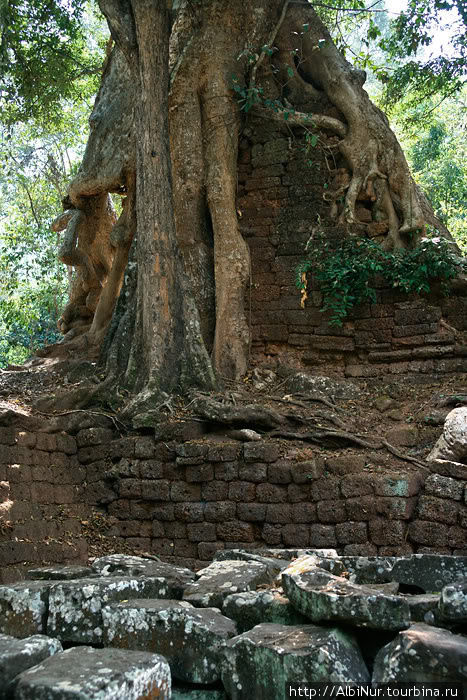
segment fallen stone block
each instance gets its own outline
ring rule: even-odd
[[[268,591],[252,591],[232,594],[225,598],[222,610],[225,615],[235,621],[240,633],[246,632],[258,624],[265,623],[272,623],[288,625],[300,625],[307,624],[308,620],[293,607],[285,596],[275,589]]]
[[[386,683],[394,681],[453,682],[467,680],[467,645],[465,637],[451,633],[450,631],[433,627],[420,623],[416,623],[406,630],[399,633],[395,639],[378,652],[375,662],[372,681]]]
[[[66,566],[42,567],[28,570],[25,577],[30,580],[70,580],[92,576],[94,573],[90,567],[75,565],[70,565]]]
[[[412,622],[423,622],[429,624],[435,624],[439,602],[439,594],[417,594],[404,596],[408,603]]]
[[[400,583],[417,587],[428,593],[440,592],[444,586],[454,583],[459,582],[466,577],[467,567],[467,556],[456,556],[432,554],[414,554],[406,557],[395,558],[391,573],[391,579]]]
[[[76,647],[50,657],[38,665],[20,674],[14,700],[38,700],[43,698],[49,700],[112,700],[118,698],[126,700],[147,700],[152,697],[161,700],[168,700],[171,696],[171,680],[169,666],[163,657],[145,652],[129,651],[118,649],[96,649],[85,647]]]
[[[408,627],[410,623],[410,613],[408,603],[400,597],[386,595],[364,586],[351,583],[344,578],[335,576],[317,568],[303,573],[282,573],[282,581],[285,592],[293,606],[313,622],[339,622],[372,629],[399,630]]]
[[[172,686],[172,700],[228,700],[227,696],[223,690],[215,689],[209,689],[205,688],[201,689],[185,688],[176,686]]]
[[[161,578],[141,577],[108,577],[106,578],[92,578],[56,583],[50,588],[49,597],[49,612],[47,628],[48,634],[56,637],[63,642],[70,642],[90,644],[102,644],[102,608],[108,604],[136,598],[169,598],[171,592],[169,587]]]
[[[392,569],[395,561],[395,557],[360,556],[342,556],[342,560],[345,569],[349,574],[349,581],[359,584],[365,584],[370,583],[374,584],[387,583],[392,582]]]
[[[47,611],[49,589],[54,582],[46,581],[34,582],[32,581],[0,586],[0,633],[8,634],[18,638],[22,638],[37,634],[46,633]]]
[[[277,576],[280,572],[290,564],[290,560],[272,557],[258,553],[250,552],[242,550],[220,550],[216,552],[214,559],[216,561],[234,560],[243,561],[254,561],[267,566],[273,576]]]
[[[116,605],[110,605],[103,609],[104,643],[112,646],[149,651],[163,655],[169,663],[173,677],[183,681],[201,684],[209,684],[218,681],[220,677],[220,661],[226,641],[238,633],[234,622],[220,613],[217,609],[207,608],[199,609],[186,602],[167,600],[134,600]]]
[[[17,676],[24,671],[38,664],[47,657],[62,651],[62,646],[58,640],[42,635],[36,635],[22,639],[17,639],[8,635],[0,635],[0,700],[6,700],[13,698],[16,681]]]
[[[439,615],[442,620],[457,623],[461,623],[467,621],[467,578],[460,583],[448,585],[443,588],[439,600]]]
[[[295,574],[307,572],[319,568],[338,576],[344,573],[345,567],[340,558],[334,558],[322,557],[315,553],[303,555],[292,561],[286,569],[283,569],[282,574]]]
[[[433,449],[427,457],[427,461],[446,460],[465,464],[467,456],[467,407],[464,406],[453,409],[447,416],[444,425],[443,432]]]
[[[314,682],[331,681],[338,683],[352,682],[356,683],[369,681],[369,674],[357,645],[350,635],[335,628],[321,628],[314,625],[292,626],[265,623],[258,625],[251,630],[227,642],[224,654],[225,658],[222,668],[222,680],[228,696],[232,700],[252,700],[252,698],[267,698],[271,700],[283,700],[286,682],[295,683],[312,678]]]
[[[115,554],[99,558],[94,561],[91,568],[100,576],[145,576],[164,579],[170,590],[170,598],[181,599],[184,589],[188,583],[192,582],[195,578],[195,574],[187,568],[180,567],[160,561],[134,556]]]
[[[198,579],[187,586],[182,599],[198,607],[222,607],[223,601],[227,596],[233,593],[254,590],[261,584],[271,583],[274,577],[269,568],[264,564],[254,561],[223,560],[214,562],[197,573]]]

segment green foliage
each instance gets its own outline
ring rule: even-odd
[[[87,0],[27,0],[0,0],[0,119],[3,125],[33,119],[44,124],[61,121],[62,99],[75,101],[92,95],[97,90],[102,60],[102,42],[105,36],[100,28],[102,24],[92,3]]]
[[[374,284],[375,275],[381,275],[388,285],[408,293],[428,292],[433,281],[442,281],[447,292],[447,281],[457,276],[459,269],[458,259],[454,256],[446,240],[436,237],[423,239],[417,246],[410,250],[388,252],[382,249],[380,245],[369,239],[350,236],[332,238],[323,231],[319,231],[310,238],[307,245],[307,257],[296,269],[296,284],[306,299],[307,273],[311,272],[313,279],[319,283],[319,289],[323,296],[322,312],[331,311],[330,325],[340,326],[353,307],[366,302],[374,303],[377,299]]]
[[[399,105],[394,115],[394,125],[397,130],[399,140],[404,150],[416,181],[425,192],[433,206],[435,213],[451,232],[461,249],[467,254],[467,144],[465,138],[467,106],[467,87],[460,94],[437,105],[430,101],[421,103],[414,109],[404,102]],[[416,118],[421,114],[425,115],[421,121]]]
[[[14,293],[0,293],[0,367],[5,367],[9,364],[20,364],[38,348],[44,345],[55,342],[61,337],[56,326],[66,295],[66,287],[63,280],[49,280],[33,285],[26,278],[17,287]]]
[[[22,362],[37,346],[58,340],[56,323],[64,304],[67,285],[66,267],[56,259],[61,237],[50,230],[50,223],[62,209],[61,200],[65,194],[68,183],[76,170],[84,147],[88,106],[84,103],[71,109],[64,105],[61,123],[44,129],[36,123],[18,124],[0,130],[0,183],[0,366]]]
[[[391,33],[380,41],[380,46],[386,53],[389,60],[398,62],[398,66],[388,79],[384,94],[384,106],[387,111],[396,102],[406,97],[410,89],[409,98],[414,106],[420,101],[436,95],[439,99],[443,99],[461,90],[465,80],[467,64],[467,12],[465,0],[409,0],[407,9],[391,22]],[[440,29],[444,31],[443,43],[446,49],[435,47],[433,53],[428,53],[435,38],[439,38]]]

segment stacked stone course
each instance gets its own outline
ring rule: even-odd
[[[317,148],[310,154],[299,135],[285,137],[283,133],[252,128],[241,145],[239,161],[239,188],[237,204],[242,232],[251,248],[251,287],[246,301],[253,337],[253,354],[259,359],[294,358],[297,365],[310,369],[326,367],[326,371],[350,377],[374,377],[389,374],[462,372],[467,370],[467,346],[464,333],[467,329],[467,297],[455,295],[445,298],[436,289],[428,296],[407,295],[401,291],[388,287],[383,278],[374,278],[376,302],[355,308],[341,328],[328,325],[330,315],[321,313],[322,296],[311,276],[305,308],[301,308],[299,292],[295,285],[296,267],[305,258],[305,247],[312,231],[329,222],[329,206],[322,197],[332,178],[321,150]],[[360,202],[357,214],[363,222],[370,211]]]
[[[288,445],[275,439],[252,443],[224,442],[207,437],[183,442],[159,441],[149,435],[116,436],[111,428],[85,428],[73,435],[34,432],[10,427],[0,429],[0,482],[2,525],[0,537],[3,582],[22,577],[23,562],[85,562],[88,542],[95,545],[94,534],[108,550],[149,552],[167,561],[197,568],[206,564],[220,549],[249,547],[332,547],[346,555],[404,555],[412,552],[458,554],[467,553],[467,479],[439,474],[423,475],[415,469],[396,468],[392,472],[367,462],[367,456],[354,450],[326,457],[318,452],[301,461]]]

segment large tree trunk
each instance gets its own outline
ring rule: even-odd
[[[352,235],[376,235],[386,248],[411,246],[420,234],[426,217],[402,151],[383,113],[372,104],[363,88],[364,76],[343,59],[322,22],[309,4],[284,0],[253,0],[247,4],[221,0],[186,4],[179,10],[170,35],[166,3],[161,0],[99,0],[116,44],[108,61],[91,119],[92,132],[80,172],[71,184],[68,203],[73,209],[56,226],[68,225],[65,239],[74,243],[73,257],[62,255],[63,261],[77,265],[82,283],[67,312],[86,331],[86,345],[99,346],[115,306],[132,240],[135,236],[123,290],[104,348],[108,365],[126,387],[139,394],[138,404],[152,404],[162,392],[180,391],[192,385],[212,386],[213,378],[206,348],[211,352],[213,365],[219,377],[239,378],[248,368],[249,330],[245,312],[245,297],[250,275],[249,250],[239,230],[235,203],[238,141],[245,119],[232,85],[246,97],[261,87],[254,105],[255,118],[287,121],[287,128],[322,129],[335,138],[338,154],[333,188],[322,193],[330,203],[329,214]],[[108,192],[126,193],[126,205],[110,236],[111,248],[104,249],[93,231],[108,231],[113,224],[103,204]],[[370,202],[372,223],[358,221],[356,202],[359,198]],[[100,212],[99,226],[89,229],[89,210]],[[91,301],[98,306],[93,316],[85,293],[98,288]],[[73,348],[84,342],[83,338],[71,342]]]
[[[105,0],[101,0],[101,7],[107,17],[114,39],[126,56],[138,98],[136,106],[136,220],[137,224],[136,247],[137,280],[134,331],[127,365],[124,369],[123,384],[138,396],[132,403],[132,410],[155,407],[162,396],[184,390],[189,386],[214,387],[214,379],[209,360],[200,332],[197,310],[189,295],[181,256],[176,240],[172,192],[172,183],[168,118],[169,63],[169,14],[164,0],[136,0],[127,4],[128,14],[123,25],[120,4]]]

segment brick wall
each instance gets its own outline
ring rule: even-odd
[[[186,442],[156,441],[153,437],[137,435],[118,438],[107,428],[85,428],[74,435],[35,433],[13,428],[0,428],[0,478],[1,508],[0,553],[3,581],[21,577],[26,564],[85,561],[88,550],[91,554],[114,551],[148,552],[167,560],[191,566],[201,566],[217,549],[255,546],[333,547],[346,554],[391,555],[415,552],[467,553],[466,479],[461,474],[425,476],[395,460],[391,466],[378,460],[378,455],[349,449],[335,455],[272,440],[258,443],[220,442],[206,437]]]
[[[467,370],[467,298],[458,296],[444,297],[435,293],[425,298],[384,287],[384,281],[376,281],[376,303],[358,307],[340,329],[328,326],[329,315],[320,313],[321,295],[318,288],[311,286],[305,309],[300,308],[300,295],[294,283],[296,266],[304,257],[306,243],[318,220],[329,226],[329,205],[323,200],[324,184],[332,187],[332,178],[319,147],[308,153],[301,138],[285,138],[283,134],[251,129],[240,148],[238,205],[240,227],[251,249],[251,291],[246,301],[252,332],[252,355],[258,359],[279,357],[288,363],[321,371],[354,377],[369,377],[389,374],[458,372]],[[359,216],[363,221],[371,215],[364,202],[359,204]]]

